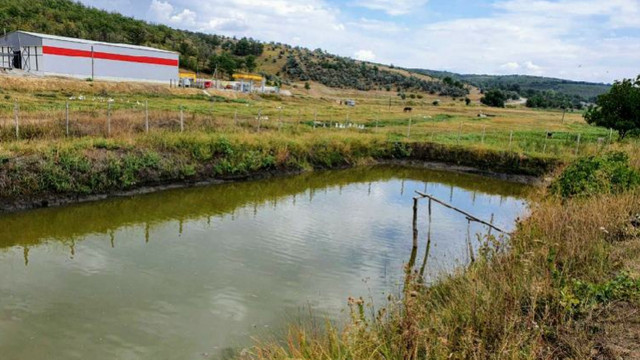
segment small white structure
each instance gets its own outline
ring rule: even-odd
[[[0,68],[17,69],[31,73],[47,75],[57,75],[84,78],[127,81],[169,82],[179,78],[179,53],[147,47],[93,41],[50,35],[20,31],[16,31],[0,37]]]

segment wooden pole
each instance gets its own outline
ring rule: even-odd
[[[234,113],[234,126],[237,126],[237,108]]]
[[[69,134],[69,102],[66,102],[66,135],[68,138]]]
[[[19,137],[19,105],[17,101],[15,101],[14,108],[14,112],[15,132],[16,138],[18,141]]]
[[[109,101],[107,109],[107,136],[110,136],[111,132],[111,104]]]
[[[509,149],[511,149],[512,145],[513,135],[513,130],[510,131],[509,145]]]
[[[473,221],[486,225],[496,230],[505,234],[509,235],[511,234],[499,228],[488,222],[482,220],[474,216],[467,212],[457,208],[442,201],[430,195],[426,194],[416,191],[417,194],[424,198],[432,199],[433,201],[462,214]]]
[[[408,125],[408,129],[407,138],[410,138],[411,134],[411,128],[412,122],[412,118],[410,117]]]
[[[148,101],[149,100],[145,101],[145,132],[148,133],[149,131],[149,114]]]
[[[543,154],[546,154],[547,144],[549,136],[549,132],[547,130],[545,133],[545,137],[543,149]]]
[[[283,130],[282,129],[283,124],[282,115],[283,110],[281,106],[280,108],[279,115],[279,131]]]
[[[314,109],[314,122],[313,126],[314,130],[316,128],[317,118],[317,109]]]
[[[579,153],[579,149],[581,138],[581,134],[579,133],[577,138],[575,154],[577,156]]]
[[[180,108],[180,131],[183,132],[184,130],[184,110],[182,106]]]
[[[262,109],[259,109],[258,114],[258,122],[257,131],[260,132],[261,128],[261,119]]]
[[[486,131],[486,126],[487,125],[483,126],[483,131],[481,141],[481,142],[483,145],[485,141]]]
[[[461,121],[459,128],[457,140],[457,144],[461,143],[460,142],[462,129],[462,123]]]

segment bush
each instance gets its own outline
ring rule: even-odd
[[[567,167],[557,180],[552,183],[551,188],[551,192],[564,198],[581,197],[586,197],[602,193],[619,193],[631,189],[640,185],[640,172],[629,165],[628,155],[621,152],[612,152],[606,154],[582,158]]]

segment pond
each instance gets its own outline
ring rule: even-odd
[[[252,343],[251,337],[271,335],[282,330],[287,323],[309,314],[333,320],[343,319],[348,296],[364,298],[382,305],[388,294],[400,294],[404,277],[403,265],[408,262],[412,249],[412,198],[418,189],[484,219],[494,218],[495,225],[511,231],[517,218],[527,213],[526,186],[477,176],[396,166],[374,166],[335,171],[315,172],[289,177],[166,191],[157,193],[0,216],[0,351],[2,359],[193,359],[220,358]],[[468,261],[467,233],[487,233],[487,228],[474,223],[469,230],[465,217],[434,203],[431,227],[432,246],[426,273],[427,281]],[[424,205],[419,212],[419,249],[417,263],[421,264],[426,246],[427,213]]]

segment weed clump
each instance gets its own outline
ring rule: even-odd
[[[598,194],[609,193],[614,194],[629,190],[640,185],[640,173],[630,165],[628,155],[622,152],[612,152],[603,155],[599,155],[582,158],[567,167],[563,173],[551,184],[551,192],[563,198],[582,197],[592,196]]]

